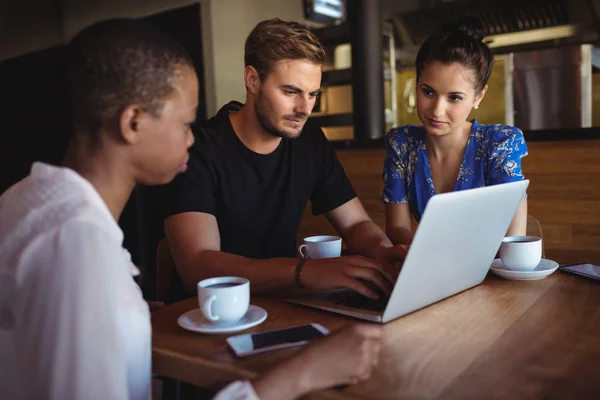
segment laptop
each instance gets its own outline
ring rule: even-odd
[[[529,184],[528,180],[435,195],[429,200],[390,297],[372,300],[348,289],[342,289],[304,294],[286,299],[290,302],[342,314],[370,321],[385,323],[432,304],[477,285],[483,281],[490,267]]]

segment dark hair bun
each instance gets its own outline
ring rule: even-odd
[[[453,23],[445,25],[443,30],[444,32],[453,33],[460,32],[470,37],[479,42],[483,41],[485,30],[481,20],[475,17],[463,17]]]

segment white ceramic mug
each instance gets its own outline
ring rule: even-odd
[[[533,271],[541,261],[542,247],[542,239],[534,236],[506,236],[503,240],[499,251],[502,263],[507,269],[518,271]]]
[[[238,277],[215,277],[198,282],[197,287],[198,300],[201,312],[208,321],[215,324],[232,324],[239,321],[246,313],[249,307],[249,301],[250,295],[249,282],[247,279]]]
[[[298,251],[302,257],[315,259],[322,258],[328,258],[339,257],[341,253],[342,238],[337,236],[320,235],[322,236],[316,236],[308,237],[303,240],[303,244],[298,247]]]

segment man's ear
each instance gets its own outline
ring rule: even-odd
[[[125,108],[121,114],[120,121],[119,120],[120,132],[121,137],[127,144],[133,144],[137,143],[140,139],[140,134],[139,136],[140,128],[142,111],[139,106],[135,105],[130,105]]]
[[[257,93],[260,87],[261,83],[259,75],[257,71],[254,67],[250,66],[246,66],[244,73],[244,79],[247,90],[253,94]]]

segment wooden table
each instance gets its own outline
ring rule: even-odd
[[[309,398],[322,399],[475,398],[522,399],[600,398],[600,283],[559,272],[538,281],[510,281],[490,276],[479,286],[384,325],[384,342],[379,366],[369,380],[341,391],[334,390],[313,394]],[[153,372],[203,387],[220,387],[233,380],[254,377],[294,354],[297,348],[261,354],[242,359],[236,358],[226,345],[226,336],[209,336],[185,331],[175,323],[179,315],[198,306],[196,299],[189,299],[153,313]],[[253,296],[251,302],[266,309],[270,315],[265,322],[247,332],[268,330],[317,321],[332,331],[357,320],[286,303],[280,299]]]

